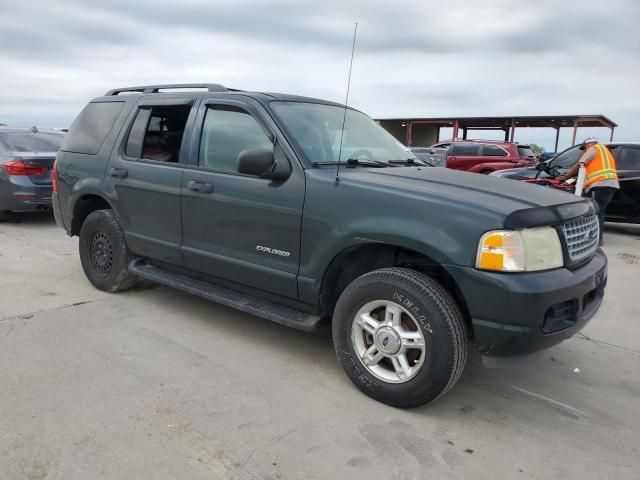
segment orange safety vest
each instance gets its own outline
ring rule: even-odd
[[[585,188],[594,183],[609,179],[618,180],[618,177],[616,171],[616,165],[614,157],[606,146],[599,144],[597,144],[590,148],[594,148],[596,155],[590,162],[586,164],[586,173],[584,185]]]

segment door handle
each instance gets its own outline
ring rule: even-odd
[[[187,189],[195,192],[208,194],[214,192],[214,187],[212,183],[200,181],[192,180],[187,183]]]
[[[129,172],[125,169],[119,168],[111,168],[109,172],[110,176],[117,178],[121,178],[122,179],[127,178]]]

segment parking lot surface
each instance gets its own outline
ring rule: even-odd
[[[605,250],[611,263],[605,304],[583,333],[543,353],[529,365],[507,370],[485,369],[478,355],[471,355],[462,380],[452,391],[432,405],[404,411],[375,402],[355,389],[337,364],[329,332],[307,335],[168,288],[148,286],[116,295],[95,290],[84,277],[77,253],[77,238],[68,238],[47,215],[28,215],[19,222],[0,225],[0,478],[7,479],[356,479],[472,478],[477,479],[640,478],[640,359],[640,226],[608,225]]]

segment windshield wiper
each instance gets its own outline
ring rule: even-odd
[[[380,168],[384,168],[388,166],[385,162],[374,160],[367,160],[350,159],[340,162],[336,161],[320,162],[314,162],[313,165],[314,167],[323,166],[336,166],[339,164],[344,165],[348,168],[354,168],[359,166]]]
[[[402,160],[388,160],[387,163],[394,165],[398,165],[419,166],[428,166],[435,167],[435,165],[427,160],[414,158],[409,158]]]

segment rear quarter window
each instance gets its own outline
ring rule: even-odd
[[[85,107],[74,121],[69,130],[61,146],[61,150],[71,152],[94,155],[98,153],[124,106],[124,102],[92,102]]]

